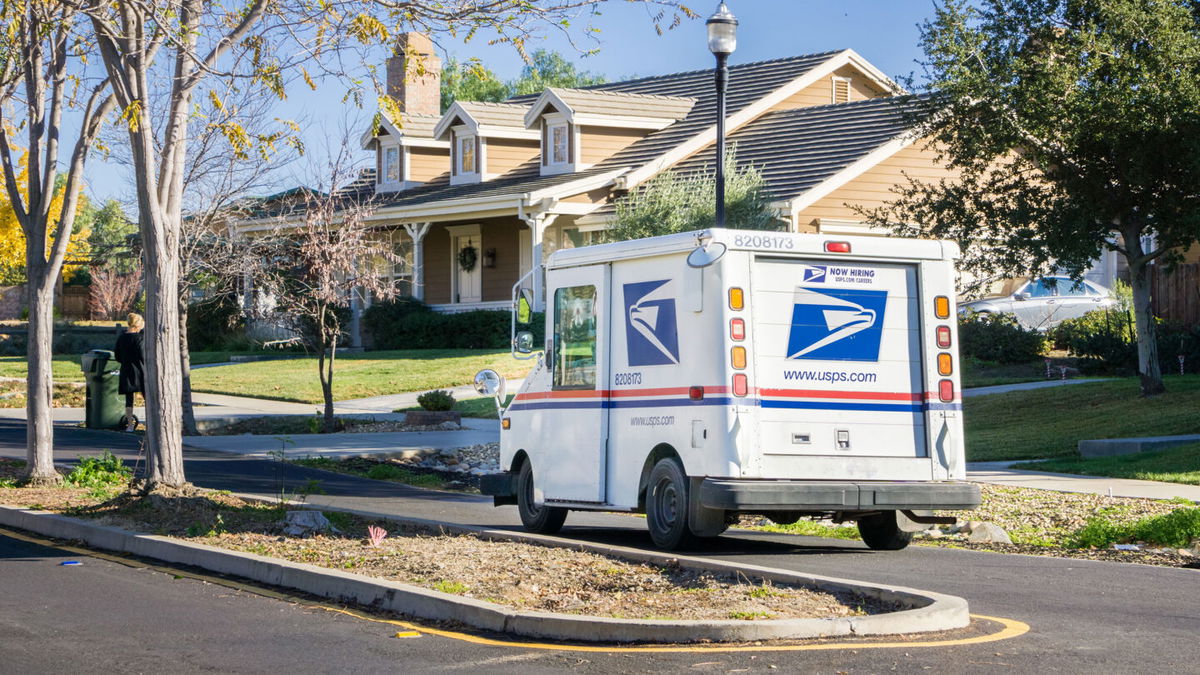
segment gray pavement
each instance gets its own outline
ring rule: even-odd
[[[962,391],[962,396],[966,398],[978,396],[1019,391],[1035,390],[1068,385],[1085,384],[1105,381],[1112,378],[1098,378],[1092,379],[1048,380],[982,387],[967,388]]]
[[[1141,480],[1085,476],[1069,474],[1010,469],[1015,462],[981,462],[967,464],[967,478],[975,482],[1067,492],[1099,494],[1120,497],[1132,497],[1154,499],[1186,498],[1200,503],[1200,486]]]
[[[466,419],[462,430],[448,431],[317,434],[296,434],[284,436],[241,435],[231,436],[207,436],[185,437],[184,443],[193,448],[259,457],[267,457],[282,450],[286,458],[322,457],[339,458],[371,455],[385,457],[392,456],[396,457],[448,448],[454,448],[493,442],[499,439],[499,420]]]

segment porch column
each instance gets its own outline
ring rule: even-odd
[[[423,244],[423,240],[432,225],[428,222],[404,224],[404,228],[413,241],[413,297],[419,300],[424,301]]]
[[[534,271],[533,282],[534,311],[545,311],[545,284],[543,250],[543,241],[546,230],[557,218],[558,214],[542,212],[525,216],[523,219],[530,228],[532,249],[531,262]]]

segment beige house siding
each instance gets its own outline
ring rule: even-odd
[[[449,171],[450,162],[448,150],[442,150],[434,148],[411,147],[407,149],[409,156],[409,167],[410,175],[406,180],[425,183],[440,178],[445,178]]]
[[[424,249],[424,262],[425,302],[429,304],[444,304],[453,302],[452,294],[452,278],[457,264],[450,249],[451,241],[446,225],[480,224],[480,249],[478,253],[481,276],[482,302],[510,300],[512,287],[518,278],[520,261],[519,231],[526,226],[516,217],[504,218],[478,219],[433,224],[423,241]],[[496,262],[494,268],[483,267],[485,254],[490,249],[496,249]]]
[[[425,289],[425,302],[431,304],[451,303],[450,248],[450,236],[443,223],[432,224],[429,232],[423,240],[424,277]]]
[[[648,131],[640,130],[619,129],[590,126],[583,126],[580,130],[581,162],[588,165],[596,164],[610,157],[631,144],[647,135]]]
[[[833,77],[826,76],[809,86],[774,106],[771,110],[780,110],[832,104]],[[884,96],[889,94],[879,89],[863,74],[855,66],[847,65],[835,71],[834,76],[850,78],[850,100],[855,101]]]
[[[896,198],[893,187],[907,184],[906,175],[914,178],[935,180],[951,176],[951,172],[936,164],[936,153],[923,142],[919,142],[902,149],[810,206],[799,213],[794,224],[799,232],[814,232],[820,219],[830,219],[848,221],[861,221],[866,218],[854,208],[872,209],[883,206]]]
[[[538,160],[540,150],[538,141],[526,141],[510,139],[488,138],[486,142],[487,167],[486,172],[493,175],[502,175],[526,164],[534,165]]]

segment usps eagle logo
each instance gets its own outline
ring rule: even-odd
[[[796,287],[794,294],[792,319],[787,352],[789,359],[878,361],[887,296],[887,290],[874,290]]]
[[[624,284],[624,291],[628,358],[630,366],[679,364],[679,350],[675,299],[670,292],[669,284],[671,280],[661,280]]]
[[[803,282],[822,283],[826,281],[827,269],[825,266],[810,266],[803,269]]]

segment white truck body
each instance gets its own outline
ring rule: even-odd
[[[733,513],[763,513],[785,522],[800,514],[855,519],[862,515],[976,506],[979,490],[965,482],[953,264],[958,246],[944,241],[714,230],[555,251],[546,263],[546,351],[502,414],[501,468],[509,472],[484,483],[498,504],[516,503],[521,464],[532,465],[532,503],[540,508],[639,511],[647,508],[650,472],[664,457],[678,463],[686,475],[690,530],[697,535],[720,533]],[[691,267],[687,258],[700,244],[724,254],[705,267]]]

